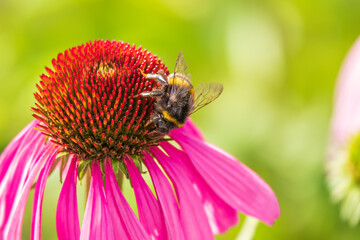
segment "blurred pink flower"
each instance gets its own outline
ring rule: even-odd
[[[326,162],[327,174],[327,179],[334,202],[341,202],[341,214],[342,218],[348,221],[352,225],[358,224],[360,217],[360,37],[354,45],[347,56],[339,75],[335,96],[334,110],[332,118],[330,139],[328,151],[328,161]]]
[[[357,133],[360,129],[360,37],[354,44],[345,60],[339,76],[335,94],[334,113],[333,111],[331,138],[333,144],[337,146],[343,146],[352,134]]]
[[[31,230],[31,239],[40,239],[42,202],[47,178],[56,166],[61,169],[60,174],[65,177],[58,201],[56,217],[57,234],[60,240],[87,239],[213,239],[215,234],[223,233],[238,222],[238,212],[252,216],[271,226],[280,214],[278,202],[272,190],[258,175],[224,151],[206,142],[201,133],[189,119],[183,128],[171,131],[169,135],[180,147],[175,147],[164,137],[154,135],[146,124],[149,120],[152,110],[152,101],[136,96],[141,92],[150,90],[156,85],[156,81],[144,79],[139,69],[154,73],[161,69],[167,72],[166,68],[157,57],[146,51],[123,42],[111,41],[95,41],[69,50],[52,61],[54,71],[47,68],[47,75],[43,75],[36,96],[38,102],[34,110],[36,119],[23,129],[10,143],[0,157],[0,239],[20,239],[24,212],[29,192],[35,182],[35,189]],[[91,180],[83,223],[80,229],[76,192],[77,182],[83,175],[86,169],[91,170]],[[120,190],[114,170],[123,171],[131,181],[135,193],[138,209],[139,219],[135,214]],[[139,171],[143,163],[149,172],[156,192],[155,196]]]

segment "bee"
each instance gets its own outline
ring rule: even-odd
[[[182,127],[189,116],[198,110],[207,105],[219,97],[223,90],[223,85],[219,83],[201,83],[194,88],[191,81],[191,76],[188,72],[188,68],[182,52],[180,51],[177,58],[174,71],[173,73],[167,76],[163,70],[161,70],[155,74],[154,73],[146,74],[140,70],[143,76],[147,79],[154,79],[160,83],[160,86],[148,92],[142,92],[140,95],[144,97],[152,97],[155,99],[154,110],[149,123],[154,123],[156,127],[156,131],[163,134],[167,134],[173,129]]]

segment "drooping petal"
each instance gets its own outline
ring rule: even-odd
[[[5,239],[20,239],[21,237],[22,222],[23,216],[25,210],[26,202],[30,189],[39,171],[45,162],[52,158],[56,156],[58,149],[50,144],[48,144],[46,149],[41,152],[35,151],[34,156],[27,160],[31,163],[29,168],[27,166],[27,173],[24,180],[15,191],[17,191],[16,195],[13,201],[10,206],[10,211],[7,219],[5,219],[5,224],[3,229],[4,233]]]
[[[116,178],[113,170],[111,160],[107,160],[105,163],[105,172],[106,190],[107,197],[109,204],[109,209],[111,209],[111,216],[116,224],[116,228],[122,228],[120,233],[116,233],[123,235],[122,237],[126,239],[141,240],[151,239],[148,234],[143,227],[124,197],[117,184]],[[121,239],[121,236],[116,235],[118,239]]]
[[[29,174],[30,169],[39,159],[47,147],[44,143],[44,136],[42,136],[40,132],[34,129],[38,121],[33,121],[19,133],[3,152],[0,157],[0,179],[1,177],[0,186],[0,209],[5,209],[0,212],[0,229],[4,229],[4,226],[7,222],[10,213],[13,208],[15,202],[15,198],[18,196]]]
[[[183,171],[181,167],[178,167],[178,162],[173,161],[168,157],[159,149],[156,146],[150,149],[153,154],[164,169],[172,181],[176,190],[178,198],[180,210],[180,216],[185,235],[187,239],[194,239],[203,240],[214,239],[207,217],[204,210],[200,199],[192,185],[192,184]]]
[[[344,142],[349,136],[349,135],[357,133],[360,129],[360,39],[359,37],[351,49],[346,59],[339,76],[339,80],[337,84],[335,102],[335,106],[332,119],[332,134],[331,139],[333,143],[344,144]]]
[[[80,236],[80,229],[78,212],[77,197],[76,193],[77,173],[77,159],[71,155],[68,160],[70,163],[65,180],[62,187],[58,201],[56,216],[56,221],[57,235],[59,240],[78,240]]]
[[[35,190],[33,204],[32,222],[31,225],[31,239],[34,240],[40,240],[41,238],[41,219],[42,209],[43,197],[48,176],[50,172],[51,168],[54,163],[56,156],[54,152],[50,158],[45,162],[44,166],[41,171],[35,186]]]
[[[203,207],[207,216],[212,230],[214,234],[220,234],[225,232],[231,227],[238,223],[238,216],[237,211],[222,200],[202,178],[196,170],[193,165],[190,161],[186,153],[176,148],[168,142],[162,142],[161,145],[171,158],[171,161],[168,161],[168,164],[172,164],[174,168],[175,168],[179,171],[190,180],[192,186],[201,199]]]
[[[166,177],[157,165],[150,155],[146,152],[143,152],[145,158],[143,160],[148,169],[152,179],[156,193],[162,209],[165,221],[168,238],[176,240],[181,239],[185,239],[180,219],[179,210],[177,202],[171,185]]]
[[[128,228],[124,221],[125,221],[123,217],[121,217],[120,213],[124,213],[118,209],[117,207],[119,203],[119,205],[122,206],[122,202],[118,203],[114,197],[112,183],[112,178],[114,177],[109,175],[113,173],[112,172],[109,168],[110,166],[112,169],[111,159],[109,164],[108,161],[110,160],[106,160],[105,163],[106,192],[106,196],[109,204],[109,208],[114,227],[115,225],[114,232],[115,236],[116,236],[120,239],[130,239],[130,236]],[[124,216],[127,216],[126,212]],[[130,229],[132,225],[130,223]],[[130,209],[125,209],[128,210]]]
[[[165,239],[166,234],[166,230],[165,226],[164,219],[159,203],[142,177],[139,171],[136,166],[131,159],[125,159],[125,163],[130,175],[132,185],[134,189],[135,194],[139,213],[139,217],[141,222],[147,231],[153,238],[158,239]]]
[[[33,128],[38,124],[38,120],[34,120],[25,127],[8,145],[4,150],[0,156],[0,183],[3,182],[3,179],[6,172],[9,171],[9,167],[13,165],[14,163],[14,157],[21,145],[22,145],[26,144],[29,139],[35,137],[30,133],[34,133],[36,132]],[[40,133],[36,136],[40,135]]]
[[[100,240],[104,239],[108,240],[117,239],[114,235],[114,230],[108,204],[105,195],[102,177],[101,174],[100,165],[99,161],[95,159],[92,165],[92,173],[89,192],[81,231],[80,240]]]
[[[188,155],[196,169],[204,179],[221,198],[232,207],[245,214],[257,218],[267,224],[271,225],[278,217],[280,213],[279,205],[276,197],[271,188],[254,172],[229,154],[218,148],[210,144],[185,135],[179,131],[171,133],[171,137],[178,142]]]

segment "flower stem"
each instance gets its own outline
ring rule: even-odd
[[[251,240],[254,236],[258,224],[258,220],[252,217],[247,216],[243,225],[238,235],[237,236],[236,240]]]
[[[91,171],[90,167],[86,169],[85,176],[84,175],[85,181],[85,204],[87,200],[90,187],[91,177]]]
[[[119,168],[116,174],[116,177],[118,185],[121,191],[123,190],[123,185],[124,175],[123,173]]]

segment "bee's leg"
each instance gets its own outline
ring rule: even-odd
[[[162,74],[153,74],[155,73],[146,74],[140,69],[139,69],[142,75],[147,79],[155,79],[160,82],[164,84],[168,84],[168,83],[165,76]]]
[[[154,117],[150,120],[157,125],[161,120],[161,117],[157,116]]]
[[[160,119],[161,121],[161,118],[157,115],[153,115],[147,123],[146,126],[151,125],[149,124],[153,124],[157,125]]]
[[[155,97],[162,96],[165,94],[161,91],[153,91],[149,92],[142,92],[140,95],[144,97]]]

